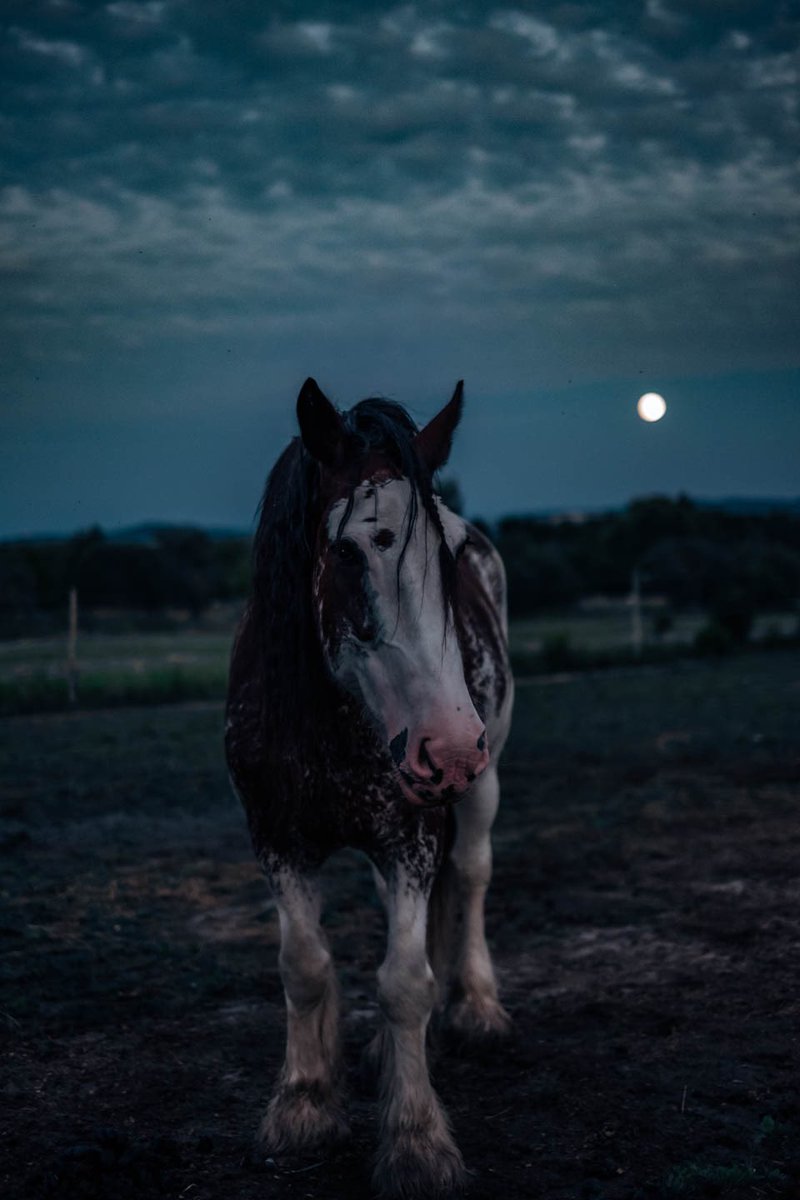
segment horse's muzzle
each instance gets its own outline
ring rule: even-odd
[[[395,759],[402,790],[409,803],[424,806],[444,805],[455,802],[468,792],[490,762],[485,729],[472,743],[456,745],[442,738],[422,736],[405,745],[406,752],[399,762]]]

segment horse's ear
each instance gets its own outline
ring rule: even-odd
[[[453,435],[461,417],[463,406],[463,379],[457,383],[451,401],[416,435],[415,445],[420,458],[425,462],[431,474],[443,467],[450,456]]]
[[[344,440],[344,436],[340,415],[313,378],[309,377],[302,386],[297,401],[297,415],[303,444],[312,457],[324,466],[335,467],[341,462]]]

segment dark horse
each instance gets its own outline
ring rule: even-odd
[[[277,901],[281,934],[280,966],[288,1015],[286,1058],[260,1131],[271,1150],[310,1148],[346,1133],[337,1063],[337,986],[328,945],[321,927],[317,876],[324,859],[341,847],[355,847],[369,856],[388,915],[388,948],[377,979],[384,1022],[370,1050],[382,1074],[382,1132],[374,1179],[383,1195],[407,1197],[444,1193],[460,1184],[464,1164],[428,1075],[425,1032],[437,997],[447,1002],[446,1018],[461,1035],[500,1033],[508,1028],[484,934],[484,900],[491,873],[490,831],[498,805],[497,761],[509,726],[513,687],[508,664],[504,572],[498,555],[484,535],[447,509],[434,491],[433,474],[446,462],[462,406],[462,383],[444,409],[420,432],[401,405],[371,398],[340,414],[310,378],[300,392],[297,409],[301,436],[292,441],[268,476],[254,548],[254,592],[234,642],[227,709],[226,748],[232,781],[245,807],[255,850]],[[461,925],[439,919],[461,901]]]

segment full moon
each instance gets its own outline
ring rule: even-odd
[[[666,403],[663,397],[657,393],[651,392],[645,394],[640,397],[637,403],[637,411],[640,418],[645,421],[650,423],[658,421],[665,415],[666,409]]]

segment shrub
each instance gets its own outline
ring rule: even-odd
[[[540,653],[542,665],[546,670],[555,671],[563,670],[574,665],[575,656],[568,633],[559,632],[550,635],[544,639]]]
[[[699,655],[706,657],[712,657],[724,655],[733,648],[734,640],[728,630],[718,622],[713,620],[708,622],[697,631],[693,644],[695,652]]]
[[[672,630],[674,626],[674,618],[672,612],[667,609],[663,609],[655,613],[652,621],[653,631],[656,637],[661,638]]]
[[[732,587],[718,594],[712,604],[710,610],[711,621],[723,628],[733,642],[742,643],[747,641],[751,631],[755,617],[755,604],[751,593],[743,588]]]

